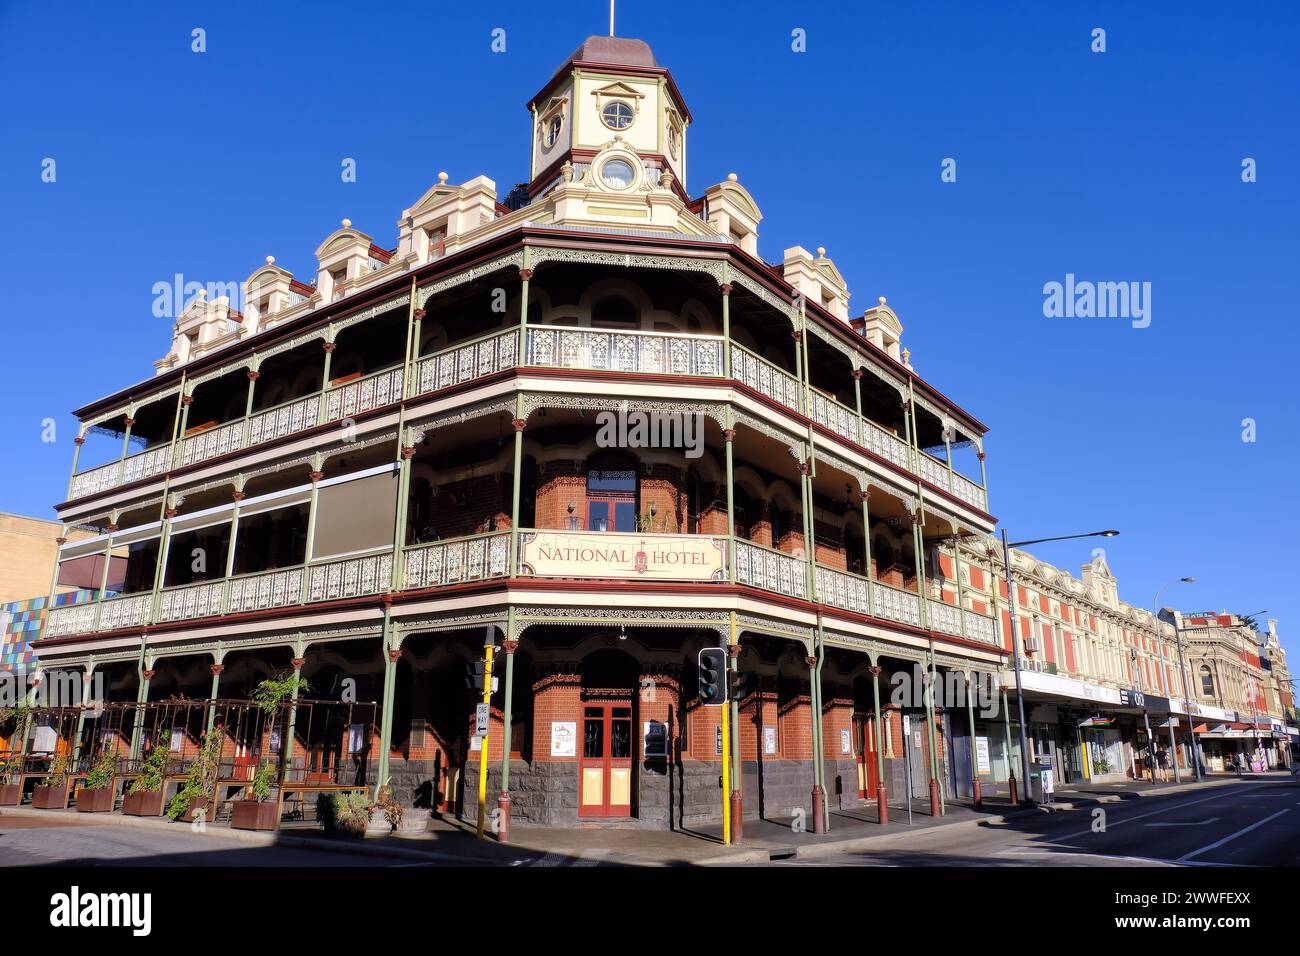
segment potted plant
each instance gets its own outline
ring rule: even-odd
[[[251,797],[232,803],[231,828],[251,830],[275,830],[278,826],[278,812],[279,808],[277,780],[277,768],[272,762],[267,762],[260,767],[253,780],[251,788]]]
[[[17,806],[21,801],[22,789],[20,771],[21,763],[18,759],[0,758],[0,806]]]
[[[375,807],[364,792],[343,792],[330,794],[321,794],[318,800],[317,813],[327,833],[351,837],[364,837],[372,819]]]
[[[171,820],[185,819],[192,820],[195,812],[206,809],[215,797],[215,790],[224,738],[224,728],[219,724],[203,734],[198,751],[178,792],[168,804],[166,815]]]
[[[404,807],[393,795],[391,786],[387,785],[380,788],[379,797],[375,807],[381,811],[392,833],[397,831],[400,827],[404,817]]]
[[[114,783],[117,756],[115,750],[103,753],[89,771],[81,788],[76,793],[76,811],[81,812],[108,812],[114,809],[116,790]]]
[[[126,815],[141,816],[159,816],[163,813],[165,768],[169,756],[167,750],[160,746],[154,748],[146,757],[141,765],[140,774],[132,783],[123,798],[122,812]]]
[[[65,755],[56,755],[51,762],[48,776],[39,782],[33,791],[32,806],[39,809],[67,809],[68,789],[67,777],[68,761]]]

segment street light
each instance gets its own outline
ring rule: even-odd
[[[1188,720],[1193,762],[1194,777],[1197,782],[1201,781],[1200,762],[1190,710],[1191,706],[1188,694],[1188,682],[1177,618],[1173,622],[1182,680],[1184,709]],[[1154,605],[1154,611],[1157,622],[1157,634],[1159,634],[1158,625],[1160,621],[1160,596],[1165,588],[1176,583],[1194,583],[1196,578],[1188,576],[1166,582],[1157,590]],[[1181,782],[1181,775],[1178,764],[1171,714],[1170,736],[1176,784]]]
[[[1008,541],[1006,529],[1001,531],[1004,554],[1004,563],[1008,594],[1014,669],[1016,685],[1023,785],[1028,789],[1029,782],[1029,764],[1021,670],[1021,653],[1017,622],[1016,603],[1013,575],[1009,554],[1011,548],[1049,542],[1094,537],[1116,537],[1120,531],[1112,530],[1027,540],[1013,543]]]

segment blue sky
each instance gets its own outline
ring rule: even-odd
[[[1200,583],[1165,592],[1183,607],[1272,612],[1285,638],[1300,622],[1292,569],[1300,551],[1294,495],[1297,419],[1295,304],[1300,287],[1298,12],[1294,3],[776,3],[708,4],[622,0],[617,32],[645,39],[675,76],[696,118],[689,137],[691,195],[735,171],[763,208],[760,253],[775,261],[787,246],[825,247],[849,280],[855,314],[885,294],[902,317],[916,369],[992,427],[987,443],[992,509],[1019,538],[1115,527],[1124,533],[1104,544],[1126,601],[1150,607],[1162,582],[1191,573]],[[455,183],[486,173],[503,194],[527,174],[529,119],[523,105],[586,35],[606,32],[608,8],[601,0],[562,4],[295,3],[49,4],[3,0],[0,4],[0,82],[9,93],[0,138],[2,314],[10,361],[1,427],[12,457],[0,480],[0,510],[50,517],[66,488],[75,428],[70,409],[146,376],[169,345],[169,320],[152,316],[153,285],[178,273],[201,282],[241,281],[269,254],[301,277],[314,272],[313,249],[344,217],[392,246],[397,215],[446,169]],[[1079,279],[1151,282],[1151,326],[1136,330],[1127,319],[1044,317],[1043,283]],[[1092,548],[1088,541],[1036,547],[1038,556],[1076,572]],[[340,182],[342,158],[357,159],[358,182]],[[190,52],[192,28],[207,30],[207,53]],[[40,441],[44,418],[58,419],[58,442]],[[940,182],[941,161],[957,160],[957,182]],[[490,52],[494,27],[506,29],[506,54]],[[1244,157],[1257,160],[1258,182],[1241,182]],[[41,182],[43,158],[57,160],[57,182]],[[791,51],[792,29],[806,30],[807,53]],[[1106,29],[1106,53],[1090,52],[1095,27]],[[1256,420],[1257,441],[1243,442],[1243,418]]]

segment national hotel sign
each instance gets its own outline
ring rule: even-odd
[[[697,535],[637,534],[597,532],[536,531],[521,534],[520,570],[522,574],[546,577],[698,581],[721,581],[726,579],[726,544],[724,539]]]

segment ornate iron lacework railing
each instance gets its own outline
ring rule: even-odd
[[[527,328],[525,365],[640,373],[718,376],[723,374],[723,342],[721,337],[672,333],[614,330],[551,326],[531,326]]]
[[[221,613],[225,582],[221,580],[165,588],[160,593],[158,621],[163,622],[192,619],[210,616]]]
[[[418,394],[434,391],[515,367],[517,358],[518,334],[517,327],[446,349],[420,360],[417,366],[416,383]]]
[[[387,550],[374,554],[351,557],[310,565],[309,572],[307,602],[315,602],[375,594],[390,588],[392,581],[392,550]]]
[[[736,582],[799,598],[806,598],[806,572],[807,564],[803,559],[746,541],[735,540]]]
[[[173,622],[236,613],[383,593],[392,586],[393,552],[387,550],[288,568],[251,573],[226,579],[165,588],[159,592],[156,623]],[[402,555],[405,589],[417,589],[504,577],[509,571],[510,532],[502,531],[405,547]],[[921,625],[918,595],[843,570],[816,565],[817,599],[826,605],[914,626]],[[152,595],[148,592],[50,609],[44,636],[55,637],[141,626],[150,622]],[[796,598],[808,597],[805,559],[737,538],[735,542],[736,582]],[[996,645],[996,631],[992,617],[932,599],[927,604],[929,626],[934,630]]]
[[[733,342],[731,346],[731,361],[733,378],[796,412],[802,408],[801,397],[802,387],[796,377]]]
[[[286,606],[301,602],[303,567],[297,567],[254,573],[231,578],[228,583],[227,612],[234,613]]]
[[[397,367],[379,372],[353,382],[331,388],[326,395],[325,421],[336,421],[396,402],[403,396],[404,367]]]
[[[99,603],[97,630],[105,630],[141,626],[147,622],[152,603],[152,594],[147,592],[113,596]]]
[[[489,534],[411,546],[405,550],[404,583],[406,588],[421,588],[503,576],[508,572],[510,536],[509,532],[497,532]]]
[[[73,499],[107,490],[122,484],[159,474],[166,470],[170,454],[170,444],[150,448],[127,457],[76,474],[71,483],[69,498]]]

